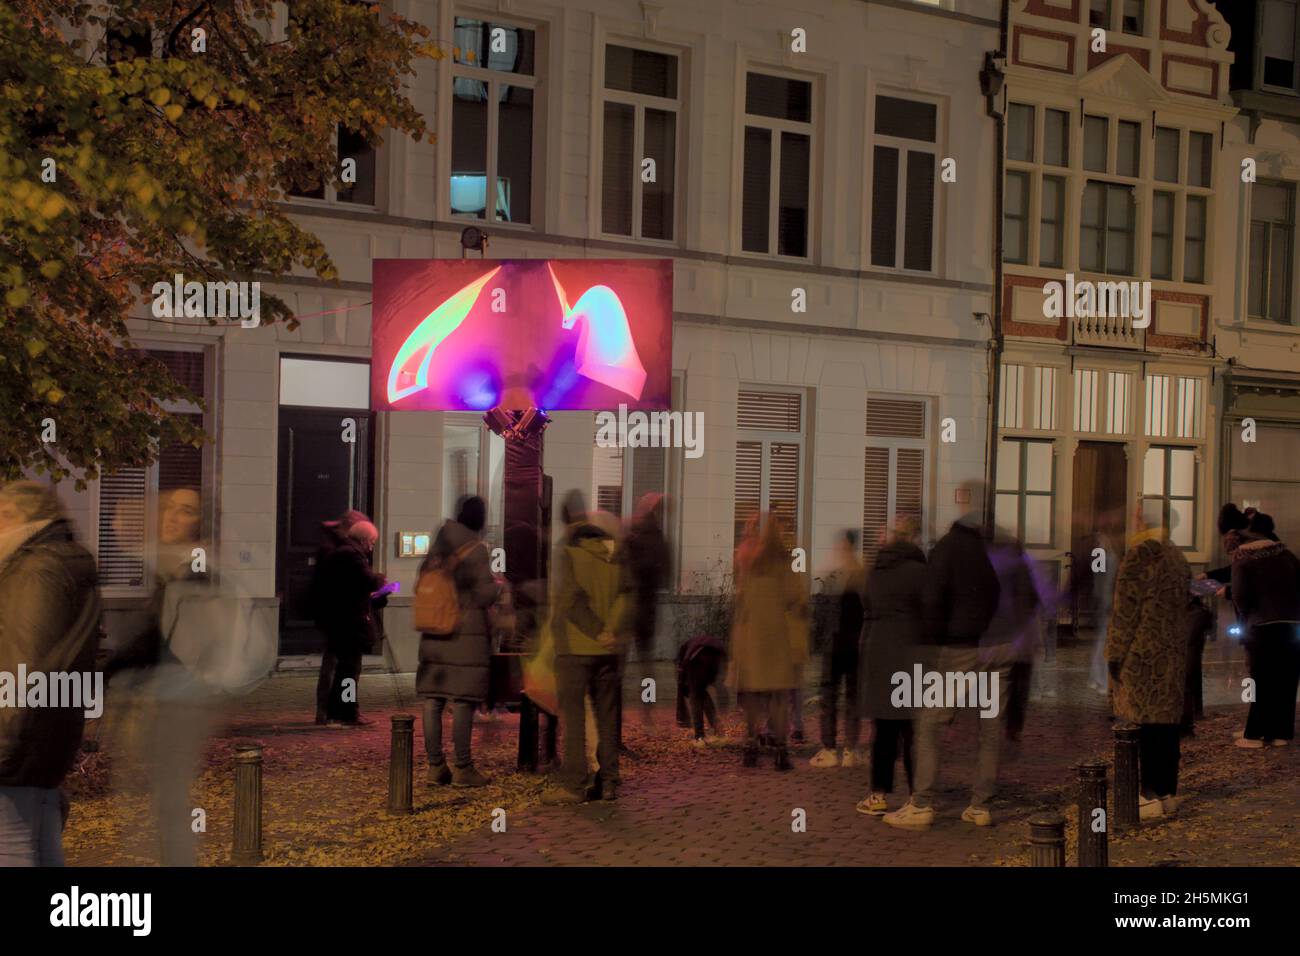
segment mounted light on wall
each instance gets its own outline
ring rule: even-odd
[[[986,312],[973,312],[972,315],[975,321],[982,324],[991,322],[990,314]]]
[[[493,432],[508,441],[529,438],[542,433],[550,422],[549,415],[534,406],[522,411],[510,411],[497,406],[484,414],[484,422]]]
[[[467,251],[475,250],[480,252],[480,258],[485,257],[489,241],[489,237],[486,233],[474,226],[469,226],[463,230],[460,239],[462,247],[462,259],[466,258]]]
[[[997,112],[994,108],[994,103],[1001,92],[1005,81],[1005,54],[1001,51],[986,51],[984,58],[984,63],[979,74],[980,88],[987,101],[987,110],[991,115]]]

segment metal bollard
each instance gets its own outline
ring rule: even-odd
[[[1135,726],[1124,726],[1115,728],[1115,761],[1114,826],[1117,833],[1139,828],[1138,800],[1139,796],[1139,728]]]
[[[1030,819],[1031,867],[1065,867],[1065,818],[1057,813],[1042,813]]]
[[[1109,819],[1107,815],[1107,765],[1099,763],[1079,765],[1078,826],[1078,867],[1108,867],[1108,833]],[[1094,816],[1097,809],[1102,811],[1100,832],[1095,829]]]
[[[237,865],[256,865],[264,859],[262,847],[262,764],[263,754],[261,745],[242,745],[236,747],[235,758],[234,824],[233,831],[232,864]]]
[[[413,728],[415,717],[409,714],[400,714],[391,716],[391,740],[389,786],[387,810],[389,814],[410,814],[413,809]]]

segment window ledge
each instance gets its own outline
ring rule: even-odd
[[[1271,322],[1246,320],[1236,323],[1236,327],[1249,331],[1281,334],[1286,335],[1300,335],[1300,326]]]

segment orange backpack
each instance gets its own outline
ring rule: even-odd
[[[480,542],[472,540],[447,558],[433,561],[427,569],[420,573],[416,587],[413,608],[413,625],[416,630],[438,637],[449,637],[454,633],[459,622],[460,611],[458,594],[454,578],[454,572],[460,561]]]

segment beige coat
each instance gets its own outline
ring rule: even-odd
[[[799,670],[809,657],[808,594],[802,579],[783,562],[773,567],[753,570],[742,576],[736,595],[736,611],[730,647],[730,683],[739,692],[753,692],[787,690],[797,686]]]

